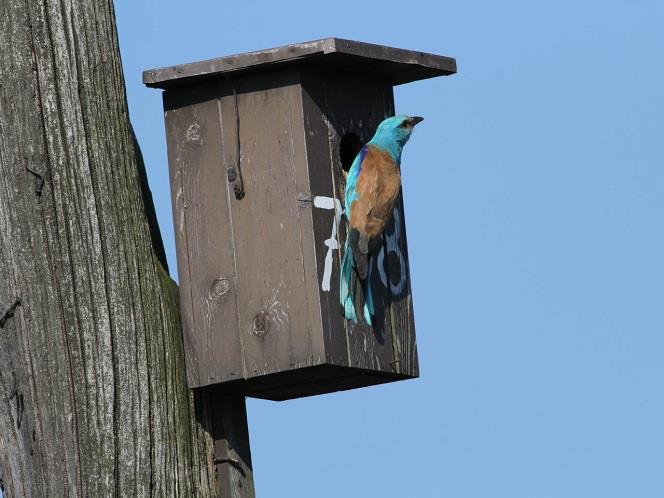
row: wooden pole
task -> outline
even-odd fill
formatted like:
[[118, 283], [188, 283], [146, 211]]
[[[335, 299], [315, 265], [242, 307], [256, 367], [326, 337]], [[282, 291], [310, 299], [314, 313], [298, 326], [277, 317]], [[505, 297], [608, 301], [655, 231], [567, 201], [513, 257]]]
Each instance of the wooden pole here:
[[7, 496], [254, 496], [244, 399], [212, 397], [207, 393], [192, 394], [186, 384], [177, 287], [168, 274], [142, 160], [129, 123], [113, 8], [110, 0], [5, 0], [0, 6], [0, 169], [0, 481]]

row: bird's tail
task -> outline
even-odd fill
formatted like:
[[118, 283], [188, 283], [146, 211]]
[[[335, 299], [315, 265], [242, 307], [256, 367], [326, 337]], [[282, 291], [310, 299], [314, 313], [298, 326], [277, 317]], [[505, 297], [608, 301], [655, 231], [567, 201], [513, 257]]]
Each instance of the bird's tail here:
[[364, 296], [365, 300], [364, 307], [364, 316], [366, 323], [370, 326], [372, 326], [372, 318], [375, 314], [375, 310], [374, 305], [371, 284], [371, 270], [372, 266], [370, 265], [367, 277], [364, 283]]
[[355, 323], [357, 323], [357, 318], [355, 310], [352, 279], [354, 264], [353, 252], [346, 241], [341, 265], [340, 278], [340, 303], [344, 310], [344, 314], [347, 319], [351, 320]]
[[[354, 301], [355, 303], [353, 288], [353, 275], [355, 267], [355, 262], [352, 249], [349, 245], [347, 240], [345, 247], [341, 265], [340, 280], [340, 303], [344, 310], [345, 317], [354, 323], [358, 323]], [[372, 318], [375, 314], [375, 311], [371, 286], [371, 265], [369, 265], [368, 275], [364, 282], [364, 298], [365, 300], [363, 312], [366, 323], [372, 327]]]

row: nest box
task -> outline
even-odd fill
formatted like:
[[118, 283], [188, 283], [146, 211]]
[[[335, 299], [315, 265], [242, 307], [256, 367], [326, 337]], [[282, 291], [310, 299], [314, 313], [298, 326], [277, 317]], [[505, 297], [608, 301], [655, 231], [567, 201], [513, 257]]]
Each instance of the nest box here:
[[[393, 86], [457, 71], [453, 58], [333, 38], [311, 42], [147, 71], [143, 74], [144, 84], [165, 90], [163, 94], [188, 383], [192, 389], [211, 385], [253, 397], [281, 400], [418, 377], [418, 368], [403, 205], [400, 199], [373, 259], [372, 278], [377, 316], [374, 327], [346, 321], [339, 304], [339, 263], [346, 230], [341, 215], [346, 172], [362, 144], [370, 139], [381, 120], [394, 114]], [[412, 108], [411, 112], [426, 114], [426, 110]]]

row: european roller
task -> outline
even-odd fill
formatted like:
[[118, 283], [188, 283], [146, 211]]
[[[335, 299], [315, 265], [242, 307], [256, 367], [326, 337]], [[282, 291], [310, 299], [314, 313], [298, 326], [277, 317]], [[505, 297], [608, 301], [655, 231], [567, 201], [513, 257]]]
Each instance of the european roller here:
[[398, 115], [386, 119], [380, 123], [373, 137], [360, 151], [353, 161], [346, 180], [345, 201], [344, 212], [349, 224], [341, 267], [340, 284], [340, 300], [346, 318], [357, 324], [357, 315], [355, 310], [352, 280], [354, 270], [363, 282], [365, 303], [363, 312], [366, 323], [372, 326], [372, 318], [375, 314], [374, 305], [369, 275], [370, 252], [381, 238], [381, 234], [392, 215], [394, 205], [398, 197], [401, 185], [400, 168], [402, 149], [409, 139], [415, 125], [424, 118]]

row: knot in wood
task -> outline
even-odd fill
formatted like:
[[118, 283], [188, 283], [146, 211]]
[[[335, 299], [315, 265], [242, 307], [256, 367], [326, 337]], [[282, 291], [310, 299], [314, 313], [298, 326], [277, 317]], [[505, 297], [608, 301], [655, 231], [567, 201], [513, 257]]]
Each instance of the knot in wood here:
[[240, 180], [236, 181], [233, 186], [234, 192], [237, 199], [240, 200], [245, 196], [245, 192], [244, 190], [243, 183], [240, 178]]
[[186, 132], [186, 138], [187, 142], [194, 143], [201, 143], [200, 125], [196, 123], [192, 123], [188, 128]]
[[215, 279], [210, 287], [209, 293], [209, 297], [211, 301], [215, 301], [223, 297], [230, 289], [230, 285], [228, 279], [224, 277], [219, 278]]
[[313, 200], [313, 196], [309, 193], [304, 192], [300, 192], [297, 196], [297, 200], [298, 204], [302, 207], [305, 207], [310, 206]]
[[259, 337], [264, 337], [269, 330], [269, 314], [264, 311], [259, 311], [255, 316], [253, 320], [252, 327], [252, 333]]
[[21, 301], [17, 298], [14, 302], [0, 317], [0, 328], [4, 328], [7, 321], [14, 316], [16, 309], [21, 305]]

